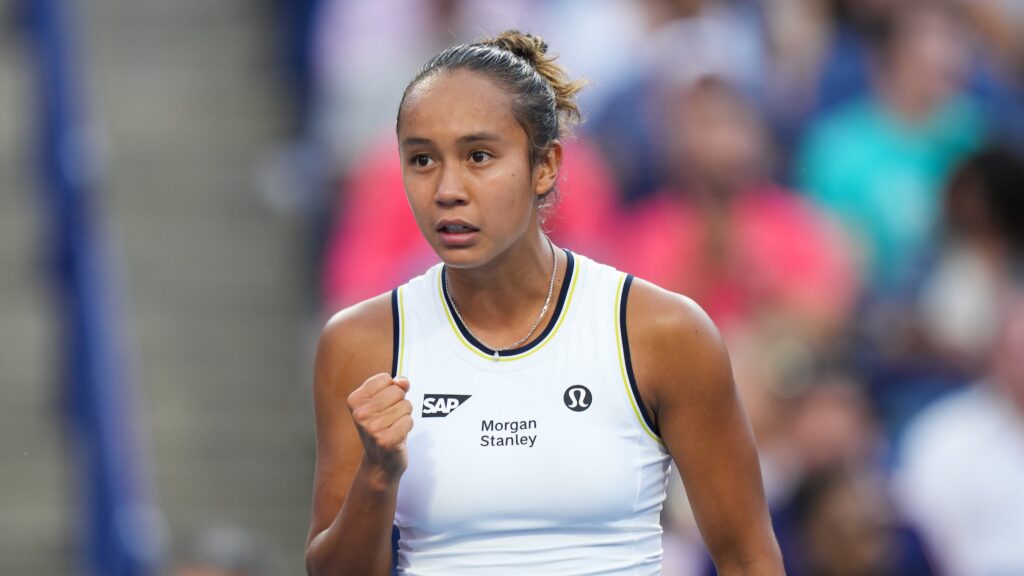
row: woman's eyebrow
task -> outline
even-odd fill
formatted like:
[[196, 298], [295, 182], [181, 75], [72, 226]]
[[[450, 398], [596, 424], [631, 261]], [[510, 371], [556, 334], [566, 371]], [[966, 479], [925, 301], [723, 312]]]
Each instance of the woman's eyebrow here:
[[[500, 135], [493, 133], [484, 131], [471, 133], [460, 137], [456, 140], [460, 144], [471, 144], [483, 142], [498, 142], [504, 140]], [[413, 136], [403, 139], [399, 146], [403, 148], [413, 146], [431, 146], [435, 144], [431, 139]]]
[[476, 132], [461, 137], [457, 140], [461, 143], [472, 143], [492, 141], [500, 141], [504, 139], [496, 134], [488, 132]]
[[430, 139], [419, 137], [408, 137], [410, 138], [403, 139], [400, 144], [400, 147], [403, 148], [410, 146], [428, 146], [434, 144]]

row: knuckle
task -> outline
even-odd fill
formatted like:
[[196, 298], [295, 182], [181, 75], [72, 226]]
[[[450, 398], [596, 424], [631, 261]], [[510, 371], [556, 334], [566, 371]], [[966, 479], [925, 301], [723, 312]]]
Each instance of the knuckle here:
[[379, 436], [381, 429], [379, 422], [375, 419], [374, 419], [364, 423], [363, 428], [367, 433], [374, 437]]
[[352, 416], [355, 421], [360, 423], [364, 423], [370, 417], [369, 410], [365, 405], [361, 405], [352, 410]]
[[396, 449], [404, 445], [407, 440], [408, 430], [405, 426], [401, 428], [394, 429], [388, 438], [389, 446]]
[[411, 430], [414, 424], [412, 417], [409, 415], [402, 415], [396, 422], [395, 428], [402, 430], [403, 438]]

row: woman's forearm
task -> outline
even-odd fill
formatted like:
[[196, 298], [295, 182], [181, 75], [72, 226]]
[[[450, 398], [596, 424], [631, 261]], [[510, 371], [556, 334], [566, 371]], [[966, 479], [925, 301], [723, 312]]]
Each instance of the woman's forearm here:
[[306, 569], [309, 576], [389, 576], [391, 572], [391, 536], [399, 483], [397, 478], [391, 479], [387, 473], [363, 461], [356, 473], [344, 504], [331, 525], [311, 539], [306, 551]]
[[716, 566], [717, 573], [721, 576], [785, 576], [781, 556], [776, 549], [775, 553], [769, 553], [742, 561], [731, 562], [727, 563], [723, 562], [721, 566]]

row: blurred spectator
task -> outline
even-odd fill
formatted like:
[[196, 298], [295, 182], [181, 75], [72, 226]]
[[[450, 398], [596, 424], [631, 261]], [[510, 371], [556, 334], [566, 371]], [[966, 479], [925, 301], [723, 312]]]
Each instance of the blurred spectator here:
[[941, 185], [953, 165], [979, 145], [983, 135], [983, 122], [977, 107], [959, 91], [965, 56], [964, 31], [948, 7], [938, 1], [908, 0], [897, 5], [876, 35], [873, 53], [875, 70], [872, 96], [851, 103], [817, 122], [811, 129], [797, 161], [797, 179], [815, 202], [837, 216], [854, 236], [863, 250], [863, 265], [871, 287], [885, 293], [908, 281], [914, 261], [919, 258], [935, 231]]
[[988, 375], [970, 388], [952, 395], [928, 408], [911, 426], [904, 443], [899, 487], [902, 503], [940, 560], [943, 571], [950, 576], [1024, 574], [1024, 405], [1024, 288], [1019, 277], [1002, 297], [1000, 310], [1003, 326], [990, 355]]
[[885, 0], [774, 0], [766, 10], [765, 23], [771, 70], [767, 87], [766, 120], [772, 128], [781, 152], [779, 174], [789, 182], [793, 179], [792, 158], [810, 122], [870, 92], [868, 39], [893, 3]]
[[972, 63], [971, 91], [981, 99], [992, 124], [993, 135], [1020, 154], [1024, 154], [1024, 4], [1016, 0], [957, 0], [966, 23], [972, 27], [979, 50]]
[[987, 49], [987, 53], [998, 63], [999, 67], [1009, 73], [1018, 75], [1024, 71], [1024, 3], [1014, 0], [960, 0], [967, 18], [982, 39]]
[[802, 482], [785, 514], [789, 516], [789, 522], [777, 527], [788, 576], [928, 576], [936, 573], [926, 555], [918, 535], [895, 516], [882, 478], [863, 469], [835, 466], [817, 471]]
[[[744, 387], [744, 402], [757, 436], [769, 501], [773, 514], [782, 510], [804, 479], [834, 467], [852, 467], [880, 472], [889, 447], [869, 400], [860, 383], [851, 376], [839, 373], [799, 374], [791, 370], [782, 374], [786, 384], [775, 389]], [[780, 362], [752, 364], [767, 369], [774, 369]]]
[[[775, 488], [771, 501], [772, 519], [789, 576], [879, 576], [930, 575], [936, 573], [917, 531], [893, 510], [883, 466], [888, 445], [861, 385], [852, 374], [834, 371], [809, 378], [808, 384], [788, 397], [774, 395], [775, 428], [771, 436], [765, 436], [763, 426], [758, 437], [767, 488]], [[703, 573], [714, 574], [713, 568], [708, 561]], [[751, 406], [748, 396], [744, 398], [749, 412]]]
[[1021, 188], [1024, 183], [1024, 163], [1008, 151], [989, 147], [966, 160], [952, 176], [944, 201], [945, 238], [932, 271], [924, 280], [919, 313], [922, 319], [923, 331], [938, 356], [970, 373], [977, 370], [985, 358], [998, 328], [999, 312], [996, 308], [998, 286], [1006, 282], [1011, 271], [1011, 263], [1024, 255], [1024, 195]]
[[814, 0], [773, 0], [764, 10], [764, 29], [769, 70], [766, 80], [765, 93], [766, 121], [772, 130], [781, 153], [779, 174], [784, 177], [790, 172], [789, 160], [807, 121], [816, 110], [817, 86], [823, 71], [831, 71], [833, 67], [824, 65], [828, 47], [833, 38], [832, 22], [825, 2]]
[[876, 303], [863, 319], [866, 369], [870, 370], [874, 399], [890, 433], [898, 440], [907, 421], [933, 399], [980, 376], [999, 323], [997, 291], [1010, 274], [1011, 264], [1024, 254], [1024, 200], [1020, 187], [1024, 181], [1024, 164], [1009, 152], [999, 148], [987, 148], [970, 156], [953, 172], [942, 202], [942, 234], [920, 276], [905, 295]]
[[632, 74], [614, 89], [602, 108], [595, 110], [587, 128], [599, 144], [616, 178], [624, 203], [629, 204], [651, 195], [666, 185], [673, 160], [660, 144], [666, 137], [662, 114], [666, 99], [671, 100], [678, 89], [708, 75], [726, 79], [754, 101], [761, 102], [766, 71], [761, 16], [757, 3], [741, 0], [654, 0], [643, 3], [648, 12], [649, 31], [645, 43], [635, 51]]
[[848, 244], [839, 230], [807, 201], [774, 185], [768, 177], [770, 143], [760, 118], [739, 92], [721, 79], [709, 77], [679, 91], [663, 111], [666, 139], [663, 145], [672, 168], [670, 180], [675, 184], [636, 206], [613, 231], [629, 231], [616, 241], [621, 250], [616, 264], [662, 286], [696, 299], [727, 334], [732, 327], [783, 315], [797, 332], [817, 337], [832, 334], [844, 324], [856, 294], [858, 284]]
[[828, 0], [823, 5], [831, 22], [830, 39], [823, 53], [822, 64], [816, 88], [815, 113], [819, 115], [828, 113], [835, 109], [871, 93], [871, 54], [870, 39], [882, 32], [898, 3], [890, 0]]
[[[812, 121], [871, 94], [877, 64], [872, 57], [872, 45], [889, 34], [892, 21], [907, 3], [888, 0], [774, 0], [763, 4], [764, 46], [770, 72], [766, 77], [764, 116], [771, 127], [781, 151], [780, 175], [788, 182], [800, 179], [793, 164], [793, 155]], [[964, 34], [962, 40], [965, 64], [963, 75], [964, 90], [977, 101], [992, 133], [1024, 153], [1024, 39], [1024, 11], [1016, 0], [936, 0], [960, 20]]]
[[831, 468], [850, 466], [879, 469], [886, 448], [881, 430], [861, 384], [849, 375], [837, 372], [817, 378], [815, 384], [795, 398], [786, 425], [786, 436], [798, 458], [801, 476], [809, 476]]

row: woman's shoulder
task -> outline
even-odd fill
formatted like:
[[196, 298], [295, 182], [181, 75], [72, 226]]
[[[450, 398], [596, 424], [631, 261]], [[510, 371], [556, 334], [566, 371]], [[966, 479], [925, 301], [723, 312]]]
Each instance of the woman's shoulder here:
[[646, 388], [654, 407], [686, 401], [698, 402], [720, 395], [732, 382], [730, 362], [720, 333], [708, 314], [691, 298], [672, 292], [645, 280], [633, 279], [626, 303], [626, 320], [630, 351], [635, 372], [642, 389]]
[[680, 344], [686, 346], [714, 344], [720, 339], [717, 328], [702, 307], [689, 297], [670, 291], [655, 284], [639, 278], [633, 278], [627, 300], [627, 319], [631, 340], [647, 337], [654, 341], [661, 341], [677, 350]]
[[321, 341], [326, 339], [336, 344], [346, 344], [350, 338], [355, 340], [350, 343], [356, 345], [369, 341], [366, 345], [375, 346], [382, 342], [389, 343], [394, 331], [395, 311], [399, 299], [423, 294], [432, 295], [436, 287], [437, 277], [441, 268], [441, 263], [435, 263], [418, 275], [413, 277], [397, 288], [348, 306], [335, 312], [326, 322], [321, 333]]
[[392, 293], [388, 292], [347, 307], [333, 314], [325, 324], [318, 339], [316, 364], [318, 368], [331, 373], [342, 372], [370, 375], [388, 371], [391, 364], [393, 328]]
[[381, 324], [390, 331], [392, 291], [389, 291], [348, 306], [333, 313], [324, 325], [322, 336], [326, 335], [332, 338], [339, 338], [353, 330], [366, 331], [371, 332]]

